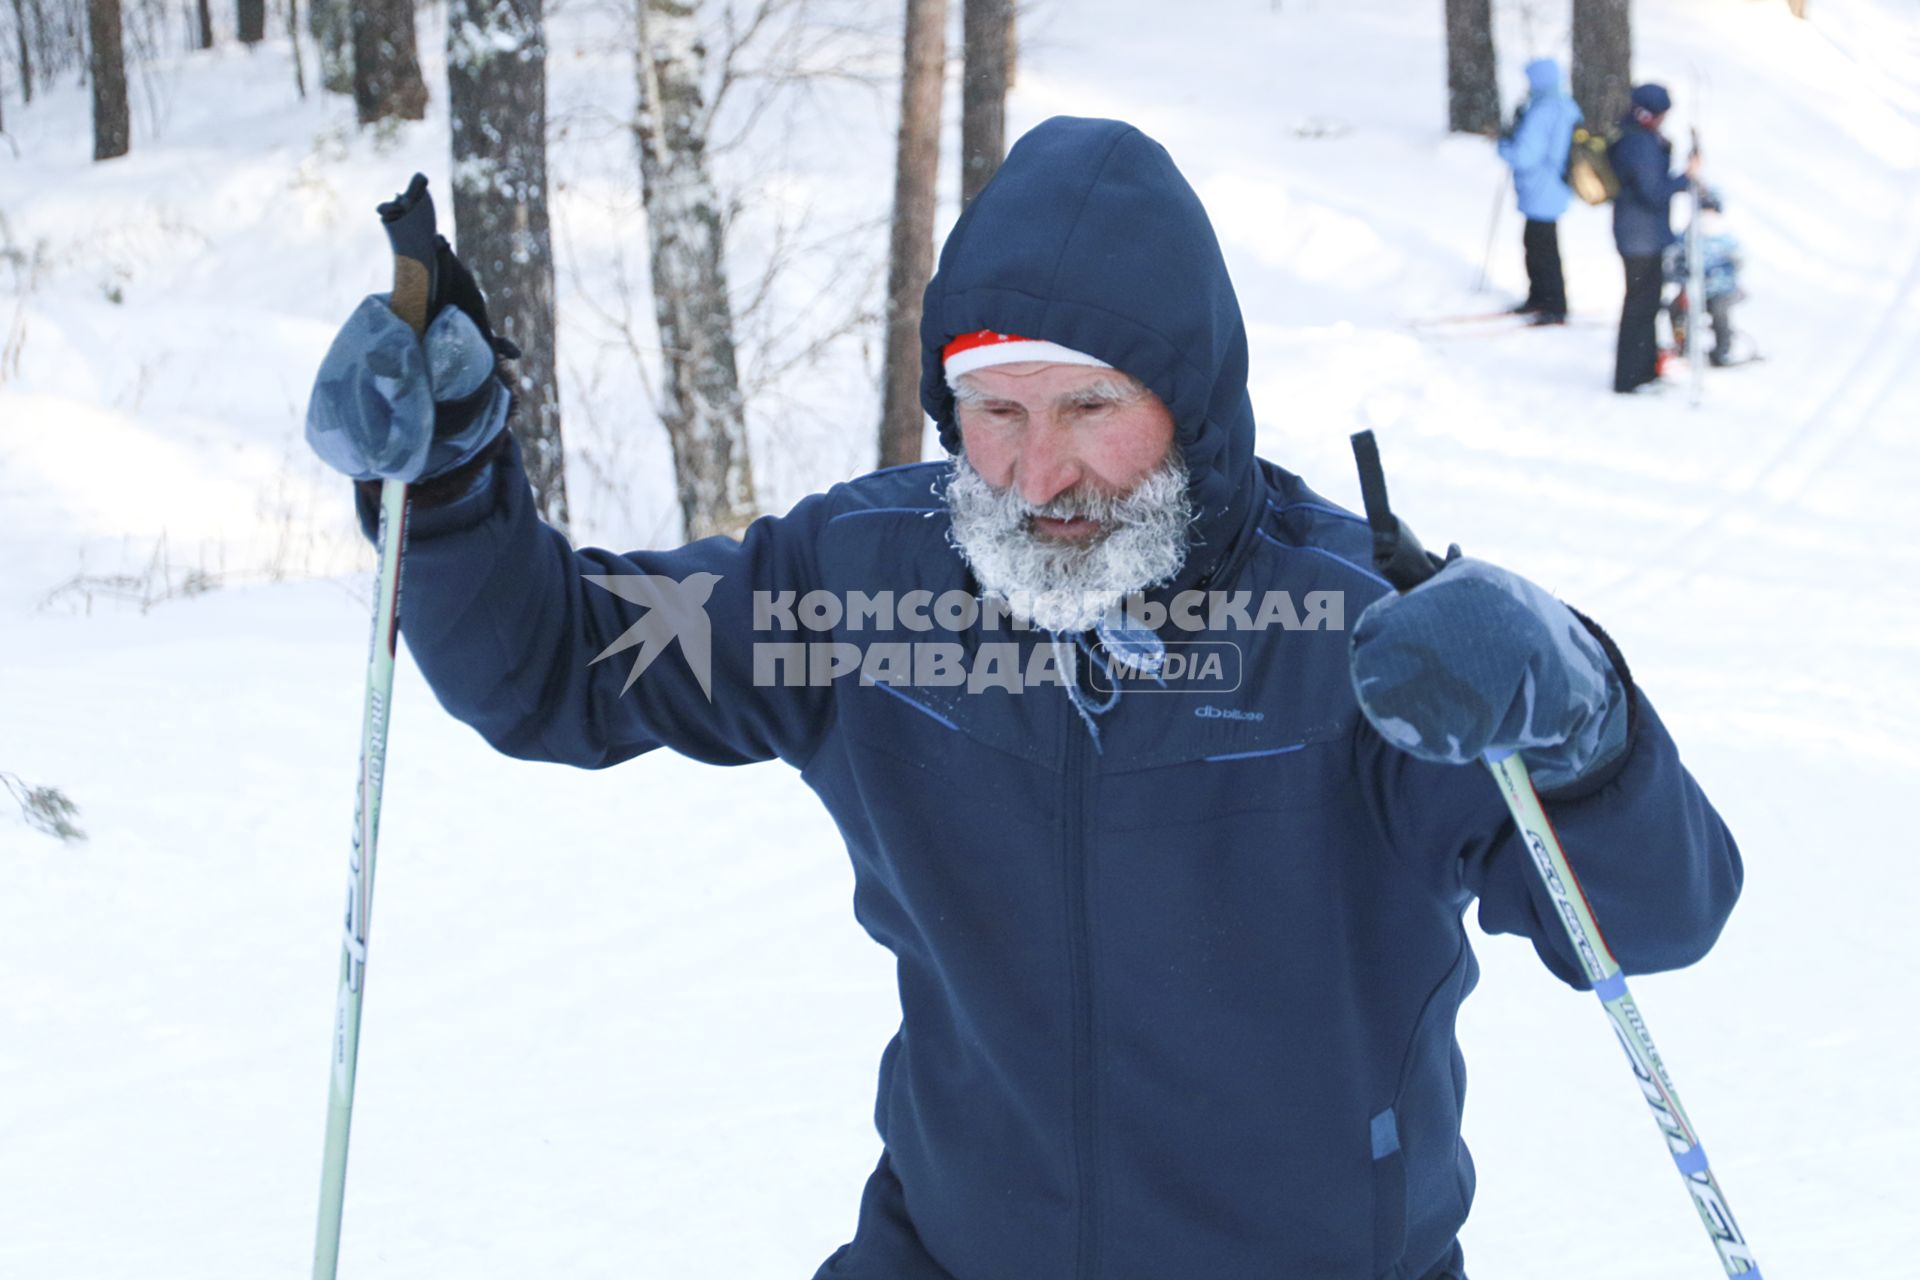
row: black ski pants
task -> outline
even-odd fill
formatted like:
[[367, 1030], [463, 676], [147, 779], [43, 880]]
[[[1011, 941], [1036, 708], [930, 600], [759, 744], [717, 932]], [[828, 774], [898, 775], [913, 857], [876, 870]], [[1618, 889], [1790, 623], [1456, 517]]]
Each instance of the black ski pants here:
[[1734, 332], [1731, 316], [1731, 307], [1735, 299], [1730, 295], [1708, 299], [1707, 308], [1712, 324], [1714, 344], [1709, 353], [1710, 360], [1716, 364], [1724, 364], [1732, 358], [1732, 344]]
[[1629, 392], [1657, 378], [1657, 351], [1656, 320], [1660, 307], [1663, 280], [1661, 257], [1656, 255], [1623, 256], [1626, 287], [1618, 335], [1614, 388], [1615, 392]]
[[1527, 219], [1523, 234], [1523, 246], [1530, 291], [1522, 308], [1556, 318], [1564, 318], [1568, 310], [1556, 222]]
[[[1710, 361], [1717, 365], [1727, 363], [1731, 357], [1734, 331], [1731, 319], [1731, 307], [1735, 299], [1734, 295], [1725, 294], [1708, 300], [1707, 307], [1713, 335], [1713, 344], [1709, 353]], [[1677, 349], [1683, 353], [1688, 352], [1692, 334], [1689, 302], [1684, 291], [1669, 305], [1669, 315], [1675, 335]]]

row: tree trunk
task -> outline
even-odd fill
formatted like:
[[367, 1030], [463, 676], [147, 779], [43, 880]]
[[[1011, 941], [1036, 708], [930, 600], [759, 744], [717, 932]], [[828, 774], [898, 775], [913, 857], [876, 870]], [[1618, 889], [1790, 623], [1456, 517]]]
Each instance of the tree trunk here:
[[210, 0], [196, 0], [197, 40], [199, 49], [203, 50], [212, 49], [214, 42]]
[[392, 116], [407, 120], [423, 119], [428, 96], [418, 63], [413, 0], [356, 0], [350, 11], [353, 37], [354, 91], [358, 121], [364, 126]]
[[308, 28], [315, 41], [321, 83], [326, 92], [353, 94], [355, 78], [352, 51], [352, 20], [349, 0], [309, 0]]
[[1501, 131], [1501, 110], [1491, 18], [1491, 0], [1445, 0], [1448, 70], [1448, 107], [1449, 129], [1453, 132], [1492, 135]]
[[241, 43], [249, 45], [257, 44], [264, 40], [265, 34], [266, 7], [265, 0], [237, 0], [237, 37]]
[[555, 354], [554, 278], [549, 226], [545, 150], [546, 60], [542, 0], [452, 0], [448, 10], [447, 54], [454, 221], [459, 252], [484, 289], [494, 330], [520, 347], [522, 356], [508, 367], [515, 395], [515, 428], [543, 519], [565, 533], [569, 523]]
[[964, 72], [963, 81], [961, 201], [964, 209], [994, 175], [1005, 153], [1005, 106], [1013, 29], [1013, 0], [965, 0], [963, 23]]
[[919, 398], [922, 363], [919, 329], [925, 287], [933, 268], [933, 229], [945, 52], [946, 0], [906, 0], [903, 71], [887, 293], [882, 415], [879, 432], [879, 466], [886, 467], [920, 461], [925, 416]]
[[1584, 113], [1589, 128], [1605, 130], [1625, 114], [1632, 93], [1630, 0], [1572, 0], [1572, 87], [1574, 96]]
[[290, 44], [295, 75], [296, 86], [299, 97], [303, 100], [307, 97], [307, 82], [300, 36], [300, 29], [298, 9], [299, 0], [287, 0], [286, 29]]
[[739, 534], [756, 514], [756, 500], [736, 363], [733, 320], [725, 273], [723, 206], [706, 164], [709, 119], [703, 98], [702, 81], [706, 52], [699, 33], [696, 0], [636, 0], [638, 35], [636, 70], [640, 83], [640, 113], [635, 125], [649, 237], [652, 285], [663, 364], [661, 413], [673, 454], [678, 496], [688, 538]]
[[31, 105], [33, 97], [33, 78], [25, 0], [12, 0], [18, 46], [18, 57], [24, 103]]
[[96, 161], [119, 157], [128, 153], [130, 142], [130, 121], [122, 37], [122, 18], [120, 0], [88, 0], [86, 8], [88, 19], [94, 131], [94, 157]]
[[1006, 56], [1005, 85], [1009, 93], [1017, 86], [1019, 56], [1017, 6], [1009, 0], [1005, 12], [1007, 33], [1005, 42]]

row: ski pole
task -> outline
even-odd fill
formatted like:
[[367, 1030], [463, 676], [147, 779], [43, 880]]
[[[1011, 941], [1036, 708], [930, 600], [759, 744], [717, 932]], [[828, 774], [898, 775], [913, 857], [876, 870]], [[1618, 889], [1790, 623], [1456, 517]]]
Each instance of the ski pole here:
[[1503, 176], [1496, 187], [1493, 211], [1490, 220], [1487, 242], [1479, 275], [1473, 290], [1477, 294], [1485, 291], [1489, 280], [1491, 263], [1498, 231], [1506, 203], [1507, 179]]
[[[1655, 1121], [1727, 1275], [1762, 1280], [1757, 1260], [1735, 1221], [1617, 961], [1609, 950], [1587, 899], [1532, 786], [1526, 767], [1516, 754], [1490, 755], [1485, 760], [1527, 845], [1534, 866], [1581, 965], [1612, 1024]], [[1400, 592], [1409, 590], [1439, 571], [1408, 527], [1391, 513], [1376, 443], [1370, 430], [1350, 437], [1360, 474], [1365, 509], [1372, 532], [1375, 567]]]
[[[344, 1198], [346, 1163], [354, 1095], [369, 928], [399, 615], [402, 554], [406, 538], [408, 487], [404, 481], [383, 480], [376, 540], [378, 568], [364, 699], [360, 765], [334, 1029], [332, 1038], [329, 1099], [313, 1280], [333, 1280], [337, 1270]], [[394, 254], [394, 278], [390, 306], [418, 335], [425, 332], [435, 285], [435, 218], [425, 176], [416, 174], [404, 194], [378, 207]]]
[[[1687, 329], [1687, 346], [1691, 383], [1691, 407], [1698, 408], [1703, 398], [1706, 353], [1704, 343], [1706, 303], [1701, 217], [1704, 185], [1696, 175], [1689, 183], [1692, 208], [1686, 236], [1689, 299]], [[1700, 154], [1699, 129], [1693, 127], [1691, 156], [1697, 159]], [[1696, 84], [1696, 111], [1699, 98]]]

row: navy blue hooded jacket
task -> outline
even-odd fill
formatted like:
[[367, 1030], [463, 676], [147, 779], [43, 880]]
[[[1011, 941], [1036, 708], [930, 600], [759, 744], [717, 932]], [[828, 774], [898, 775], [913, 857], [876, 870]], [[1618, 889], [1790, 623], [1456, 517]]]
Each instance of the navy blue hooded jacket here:
[[1689, 180], [1685, 173], [1669, 173], [1672, 143], [1630, 113], [1621, 120], [1620, 135], [1609, 147], [1609, 159], [1620, 184], [1614, 203], [1614, 234], [1617, 248], [1623, 257], [1659, 256], [1674, 239], [1669, 210], [1673, 196], [1688, 189]]
[[[1552, 971], [1577, 987], [1579, 971], [1485, 770], [1427, 765], [1388, 747], [1358, 712], [1347, 675], [1347, 623], [1378, 593], [1366, 526], [1254, 452], [1245, 331], [1223, 260], [1199, 201], [1156, 142], [1115, 122], [1054, 119], [1025, 136], [953, 231], [926, 296], [924, 399], [950, 447], [958, 443], [938, 351], [950, 336], [991, 327], [1091, 352], [1144, 381], [1173, 411], [1199, 514], [1181, 587], [1345, 602], [1326, 626], [1168, 635], [1237, 646], [1245, 669], [1231, 690], [1125, 693], [1090, 735], [1059, 684], [969, 689], [899, 676], [788, 685], [755, 668], [779, 609], [756, 620], [752, 593], [976, 591], [948, 536], [943, 463], [894, 468], [839, 485], [729, 539], [627, 555], [573, 548], [538, 520], [514, 446], [424, 498], [407, 557], [403, 634], [443, 704], [508, 754], [600, 768], [663, 746], [718, 764], [779, 759], [798, 769], [838, 822], [856, 873], [856, 918], [896, 958], [903, 1021], [881, 1057], [875, 1119], [886, 1150], [865, 1191], [855, 1238], [819, 1268], [822, 1280], [1055, 1280], [1435, 1277], [1454, 1273], [1474, 1176], [1459, 1130], [1465, 1076], [1453, 1033], [1458, 1006], [1477, 978], [1462, 915], [1477, 898], [1484, 927], [1527, 937]], [[1709, 947], [1739, 891], [1737, 851], [1637, 691], [1630, 747], [1604, 775], [1548, 806], [1621, 963], [1631, 972], [1687, 965]], [[631, 652], [593, 663], [644, 612], [585, 574], [657, 575], [710, 587], [711, 697], [676, 641], [626, 689]], [[970, 660], [1011, 634], [1023, 660], [1050, 647], [1044, 637], [972, 627], [950, 636]], [[923, 630], [845, 620], [809, 641], [926, 641]]]

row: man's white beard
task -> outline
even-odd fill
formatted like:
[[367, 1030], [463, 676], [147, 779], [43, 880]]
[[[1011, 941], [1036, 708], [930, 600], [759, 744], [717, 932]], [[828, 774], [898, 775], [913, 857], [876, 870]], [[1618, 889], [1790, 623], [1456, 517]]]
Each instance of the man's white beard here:
[[[955, 457], [946, 493], [952, 520], [950, 541], [963, 555], [984, 590], [1005, 598], [1012, 618], [1051, 631], [1072, 634], [1090, 629], [1129, 595], [1169, 583], [1184, 564], [1192, 514], [1186, 465], [1178, 448], [1171, 448], [1165, 461], [1129, 493], [1111, 497], [1081, 486], [1037, 507], [1020, 496], [1016, 487], [994, 490], [962, 454]], [[1050, 538], [1033, 531], [1033, 516], [1061, 519], [1084, 518], [1098, 522], [1104, 530], [1085, 543]]]

